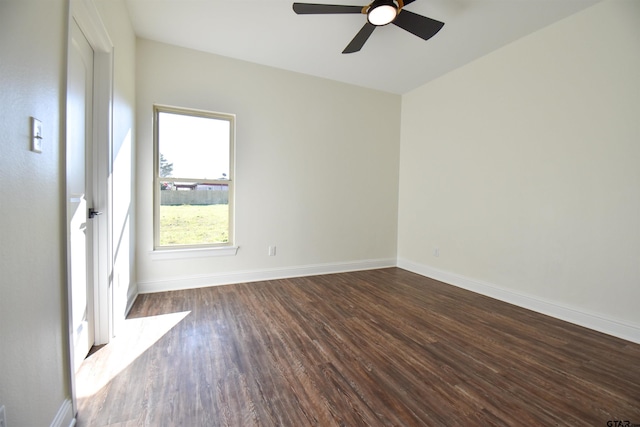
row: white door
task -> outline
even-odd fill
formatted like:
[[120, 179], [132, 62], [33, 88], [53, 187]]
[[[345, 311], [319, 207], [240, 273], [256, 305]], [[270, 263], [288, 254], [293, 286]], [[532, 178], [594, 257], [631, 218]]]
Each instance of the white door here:
[[74, 366], [76, 371], [94, 343], [93, 264], [92, 250], [93, 244], [93, 233], [92, 220], [89, 216], [89, 210], [92, 206], [92, 167], [93, 77], [93, 68], [94, 52], [76, 22], [72, 19], [68, 69], [67, 96], [67, 145], [66, 149], [67, 171], [67, 205], [69, 274], [71, 297], [71, 312]]

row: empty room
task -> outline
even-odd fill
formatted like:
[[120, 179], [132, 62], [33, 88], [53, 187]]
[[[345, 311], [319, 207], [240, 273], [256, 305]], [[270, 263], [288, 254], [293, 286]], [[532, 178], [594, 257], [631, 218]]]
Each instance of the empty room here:
[[19, 426], [488, 426], [553, 425], [640, 426], [640, 2], [633, 0], [435, 0], [313, 3], [198, 0], [4, 0], [0, 2], [1, 213], [0, 300], [0, 426]]

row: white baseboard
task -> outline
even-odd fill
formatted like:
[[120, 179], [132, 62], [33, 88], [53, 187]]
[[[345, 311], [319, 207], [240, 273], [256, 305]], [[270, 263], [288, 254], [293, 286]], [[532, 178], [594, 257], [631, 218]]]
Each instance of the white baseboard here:
[[125, 311], [125, 318], [129, 313], [139, 293], [138, 291], [138, 287], [139, 286], [135, 285], [134, 286], [130, 286], [129, 290], [127, 294], [127, 303]]
[[76, 420], [73, 413], [73, 407], [71, 399], [66, 399], [59, 408], [58, 412], [55, 417], [50, 426], [53, 427], [71, 427], [75, 426]]
[[396, 258], [346, 262], [297, 266], [281, 268], [211, 274], [184, 276], [167, 279], [144, 281], [138, 281], [138, 292], [142, 294], [149, 293], [213, 286], [289, 278], [367, 270], [391, 267], [396, 267]]
[[603, 316], [575, 308], [565, 306], [561, 304], [505, 289], [493, 284], [481, 281], [400, 258], [397, 263], [398, 267], [421, 275], [480, 294], [540, 313], [581, 326], [600, 332], [640, 344], [640, 325], [634, 325], [603, 317]]

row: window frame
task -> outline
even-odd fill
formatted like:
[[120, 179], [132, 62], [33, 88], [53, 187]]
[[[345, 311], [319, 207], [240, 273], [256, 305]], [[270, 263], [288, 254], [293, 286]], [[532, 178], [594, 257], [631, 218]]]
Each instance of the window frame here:
[[[205, 250], [222, 250], [235, 248], [235, 229], [234, 225], [235, 207], [235, 114], [215, 112], [190, 108], [178, 107], [159, 104], [153, 104], [153, 176], [153, 252], [182, 252], [190, 250], [200, 251]], [[160, 176], [159, 118], [161, 113], [166, 113], [228, 121], [230, 125], [229, 140], [229, 173], [226, 180], [212, 179], [199, 179], [180, 177], [173, 177], [169, 179]], [[167, 245], [160, 245], [160, 218], [161, 182], [172, 181], [211, 184], [220, 184], [228, 186], [228, 210], [229, 214], [228, 225], [228, 241], [219, 243]]]

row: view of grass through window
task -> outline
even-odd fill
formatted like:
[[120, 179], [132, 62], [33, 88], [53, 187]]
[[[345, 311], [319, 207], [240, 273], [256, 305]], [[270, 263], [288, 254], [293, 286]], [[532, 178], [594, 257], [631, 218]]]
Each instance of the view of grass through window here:
[[218, 242], [225, 243], [229, 241], [228, 231], [229, 227], [229, 208], [228, 204], [220, 204], [216, 205], [201, 205], [160, 206], [160, 242], [161, 246], [172, 245], [193, 245], [205, 242]]
[[157, 106], [155, 110], [156, 171], [155, 182], [156, 189], [155, 204], [155, 247], [204, 246], [232, 245], [232, 229], [231, 225], [233, 173], [233, 116], [224, 114]]

